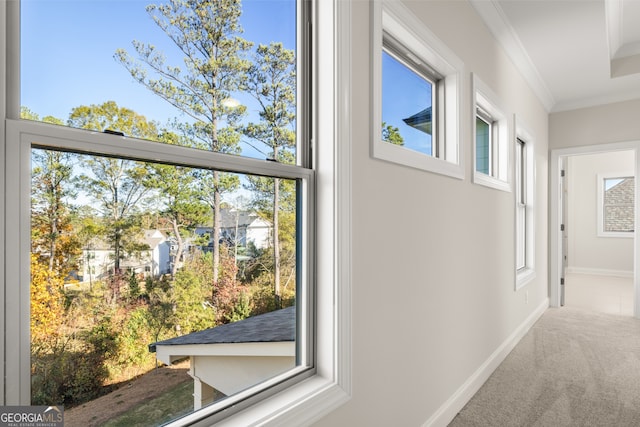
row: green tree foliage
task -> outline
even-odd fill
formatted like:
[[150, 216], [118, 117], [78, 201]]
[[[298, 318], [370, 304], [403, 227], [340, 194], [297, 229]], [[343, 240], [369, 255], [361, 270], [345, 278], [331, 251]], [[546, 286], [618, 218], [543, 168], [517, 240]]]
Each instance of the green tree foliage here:
[[216, 316], [215, 309], [211, 301], [211, 287], [212, 271], [210, 267], [210, 256], [201, 254], [189, 261], [187, 265], [176, 274], [173, 288], [175, 305], [175, 321], [180, 335], [209, 328], [216, 325]]
[[[128, 249], [129, 253], [145, 249], [135, 245], [139, 241], [135, 237], [140, 228], [136, 214], [141, 202], [149, 189], [144, 184], [149, 174], [149, 169], [146, 164], [129, 160], [93, 156], [84, 158], [83, 163], [92, 173], [80, 176], [83, 189], [97, 200], [107, 231], [107, 238], [114, 250], [114, 264], [113, 297], [117, 299], [121, 285], [125, 280], [121, 277], [120, 264]], [[133, 137], [151, 139], [157, 139], [158, 132], [154, 123], [129, 109], [120, 107], [112, 100], [99, 105], [82, 106], [72, 109], [69, 120], [70, 126], [99, 131], [116, 130]]]
[[[237, 150], [237, 139], [218, 132], [224, 120], [231, 129], [245, 109], [241, 107], [231, 107], [225, 102], [238, 87], [250, 63], [242, 57], [252, 44], [241, 37], [242, 29], [239, 23], [241, 5], [239, 0], [169, 0], [167, 4], [147, 6], [147, 11], [157, 25], [183, 54], [184, 69], [178, 66], [173, 66], [165, 63], [165, 56], [152, 45], [137, 41], [131, 42], [139, 60], [132, 59], [124, 49], [119, 49], [114, 56], [128, 70], [135, 80], [191, 118], [194, 124], [186, 125], [194, 141], [200, 141], [204, 148], [218, 152], [233, 152]], [[213, 210], [213, 287], [217, 286], [219, 275], [220, 251], [220, 214], [221, 194], [229, 189], [218, 171], [212, 171], [206, 189], [210, 195], [206, 196]]]
[[81, 252], [80, 242], [72, 231], [72, 213], [68, 200], [78, 196], [74, 186], [73, 168], [74, 154], [48, 150], [32, 149], [32, 174], [31, 199], [32, 233], [31, 244], [33, 253], [37, 253], [48, 261], [48, 267], [50, 271], [55, 271], [64, 277], [77, 267], [77, 259]]
[[398, 128], [391, 125], [388, 125], [385, 121], [382, 124], [382, 140], [389, 143], [396, 145], [403, 146], [404, 144], [404, 140], [400, 133]]
[[[278, 162], [291, 163], [295, 160], [295, 150], [296, 137], [294, 128], [296, 116], [295, 94], [296, 80], [294, 51], [285, 49], [282, 43], [273, 43], [266, 45], [259, 45], [254, 56], [254, 61], [247, 74], [246, 89], [258, 102], [260, 106], [259, 116], [261, 120], [257, 123], [250, 123], [244, 127], [244, 134], [253, 140], [257, 141], [268, 148], [270, 157]], [[271, 205], [271, 218], [273, 226], [273, 291], [277, 307], [281, 307], [281, 236], [280, 227], [281, 191], [284, 198], [294, 198], [295, 190], [292, 182], [283, 181], [278, 178], [264, 178], [256, 177], [250, 179], [250, 187], [257, 192], [260, 201]]]
[[130, 109], [118, 106], [115, 101], [107, 101], [101, 104], [83, 105], [72, 109], [67, 124], [71, 127], [94, 130], [100, 132], [108, 131], [121, 132], [126, 136], [144, 139], [156, 140], [158, 136], [157, 124], [152, 121], [148, 121], [145, 116], [139, 114]]
[[[166, 223], [176, 241], [176, 249], [173, 254], [175, 257], [170, 276], [175, 277], [177, 270], [184, 261], [184, 251], [185, 243], [183, 237], [191, 236], [195, 227], [206, 222], [207, 206], [201, 202], [199, 183], [197, 179], [197, 174], [193, 169], [177, 166], [160, 164], [150, 165], [150, 173], [148, 179], [144, 182], [150, 191], [156, 193], [163, 201], [159, 214]], [[179, 136], [166, 132], [161, 139], [169, 143], [175, 143], [179, 141]]]
[[[73, 154], [46, 150], [34, 149], [32, 153], [32, 178], [31, 209], [32, 231], [31, 235], [32, 253], [37, 253], [43, 259], [47, 259], [49, 271], [55, 271], [64, 277], [76, 268], [76, 259], [80, 252], [80, 242], [76, 239], [71, 231], [73, 218], [68, 200], [77, 196], [74, 185], [73, 168], [75, 158]], [[40, 119], [39, 115], [22, 106], [21, 111], [21, 119], [40, 121], [53, 124], [62, 124], [61, 120], [51, 116]]]
[[37, 354], [50, 351], [55, 345], [62, 331], [64, 309], [62, 292], [63, 288], [62, 280], [44, 264], [40, 263], [36, 255], [32, 254], [30, 266], [31, 278], [30, 295], [31, 311], [30, 324], [32, 353]]

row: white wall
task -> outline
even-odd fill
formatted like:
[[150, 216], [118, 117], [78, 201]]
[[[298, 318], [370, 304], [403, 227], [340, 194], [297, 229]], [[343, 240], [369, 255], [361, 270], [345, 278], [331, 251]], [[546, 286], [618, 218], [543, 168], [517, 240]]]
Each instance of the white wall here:
[[626, 238], [598, 236], [597, 227], [598, 192], [597, 187], [598, 174], [607, 173], [624, 174], [634, 170], [635, 160], [633, 151], [620, 151], [614, 152], [574, 156], [568, 158], [568, 170], [567, 174], [568, 196], [568, 264], [569, 272], [575, 272], [618, 275], [633, 277], [633, 239], [631, 235]]
[[628, 141], [640, 141], [640, 100], [629, 101], [568, 111], [559, 112], [551, 114], [549, 118], [549, 149], [555, 149], [577, 147]]
[[[471, 5], [464, 1], [436, 1], [406, 2], [412, 11], [466, 63], [464, 102], [462, 108], [464, 155], [466, 159], [466, 178], [462, 181], [373, 159], [370, 154], [370, 53], [369, 1], [353, 1], [353, 44], [352, 185], [353, 238], [352, 297], [353, 395], [351, 400], [318, 422], [317, 426], [419, 426], [431, 421], [444, 426], [455, 413], [446, 415], [458, 395], [491, 357], [547, 300], [547, 156], [548, 114], [514, 66], [505, 55]], [[514, 194], [471, 184], [472, 158], [470, 72], [474, 72], [498, 95], [510, 114], [516, 113], [528, 126], [535, 138], [537, 178], [536, 279], [518, 291], [514, 291]]]

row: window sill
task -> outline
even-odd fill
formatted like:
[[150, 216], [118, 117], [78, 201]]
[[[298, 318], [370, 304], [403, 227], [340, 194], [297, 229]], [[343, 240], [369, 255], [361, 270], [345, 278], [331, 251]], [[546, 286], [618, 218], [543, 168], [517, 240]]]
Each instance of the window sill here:
[[464, 179], [464, 172], [461, 165], [414, 151], [385, 142], [381, 141], [373, 144], [373, 157], [379, 159], [425, 171], [460, 179]]
[[[293, 427], [310, 424], [320, 419], [345, 402], [350, 398], [349, 394], [338, 384], [320, 375], [316, 375], [308, 379], [240, 412], [219, 422], [216, 426], [228, 427], [257, 425], [266, 426], [289, 426]], [[201, 425], [207, 425], [204, 419]]]
[[498, 190], [507, 192], [511, 192], [511, 187], [510, 183], [482, 173], [480, 172], [474, 171], [473, 178], [473, 182], [476, 184], [481, 185]]
[[598, 232], [596, 237], [603, 238], [630, 238], [628, 239], [634, 238], [635, 234], [634, 232]]
[[515, 289], [516, 291], [527, 285], [529, 283], [536, 277], [536, 273], [534, 269], [528, 268], [524, 268], [516, 272]]

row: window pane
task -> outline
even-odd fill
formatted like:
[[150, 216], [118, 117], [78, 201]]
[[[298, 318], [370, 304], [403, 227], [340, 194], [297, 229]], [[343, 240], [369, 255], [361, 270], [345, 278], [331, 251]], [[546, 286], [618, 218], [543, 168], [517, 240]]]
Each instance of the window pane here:
[[527, 217], [526, 194], [526, 179], [525, 144], [521, 139], [516, 139], [515, 155], [515, 175], [516, 207], [516, 269], [520, 270], [527, 267]]
[[428, 155], [435, 155], [432, 142], [434, 133], [434, 117], [432, 93], [434, 86], [431, 82], [395, 58], [383, 50], [382, 59], [382, 141], [398, 145]]
[[491, 129], [491, 125], [487, 122], [479, 117], [476, 117], [476, 170], [488, 175], [491, 173], [490, 164], [491, 160], [490, 156], [491, 150], [490, 141]]
[[[276, 158], [280, 161], [294, 162], [296, 157], [296, 0], [245, 0], [241, 3], [228, 0], [202, 2], [129, 0], [125, 1], [23, 0], [21, 10], [21, 100], [24, 118], [101, 131], [108, 129], [130, 136], [257, 158]], [[181, 137], [169, 142], [162, 137], [170, 131]], [[150, 3], [165, 3], [155, 7]]]
[[517, 244], [516, 253], [516, 267], [518, 270], [526, 267], [526, 208], [523, 206], [518, 206], [516, 210], [516, 246]]
[[635, 192], [634, 177], [628, 177], [624, 178], [608, 178], [604, 179], [604, 213], [603, 217], [604, 223], [604, 232], [633, 232], [635, 219], [634, 216], [634, 204]]
[[[31, 236], [31, 369], [32, 405], [64, 404], [66, 421], [71, 425], [103, 424], [110, 419], [120, 425], [158, 425], [261, 382], [296, 366], [296, 333], [295, 310], [298, 282], [297, 180], [257, 176], [40, 149], [32, 149]], [[88, 403], [110, 392], [118, 410], [96, 410]], [[213, 188], [221, 189], [219, 211], [215, 211]]]
[[526, 171], [525, 162], [526, 158], [525, 153], [525, 143], [518, 139], [516, 144], [515, 163], [515, 178], [516, 198], [518, 202], [523, 205], [526, 204]]

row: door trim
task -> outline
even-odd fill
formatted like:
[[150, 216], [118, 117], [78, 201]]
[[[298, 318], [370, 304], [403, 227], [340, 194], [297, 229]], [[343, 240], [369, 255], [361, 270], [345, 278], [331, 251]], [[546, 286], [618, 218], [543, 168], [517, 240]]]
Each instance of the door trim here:
[[[640, 189], [638, 185], [638, 176], [640, 156], [640, 141], [623, 142], [575, 147], [551, 150], [549, 171], [550, 177], [549, 253], [549, 301], [551, 307], [559, 307], [561, 302], [561, 291], [560, 280], [562, 276], [562, 233], [560, 229], [562, 223], [561, 212], [561, 188], [560, 177], [562, 163], [561, 159], [574, 155], [593, 154], [615, 151], [628, 150], [635, 150], [635, 195], [636, 201], [640, 200]], [[635, 317], [640, 319], [640, 287], [638, 271], [640, 264], [640, 241], [637, 237], [637, 226], [634, 236], [634, 308], [633, 312]], [[640, 203], [636, 202], [635, 217], [635, 223], [640, 225]]]

